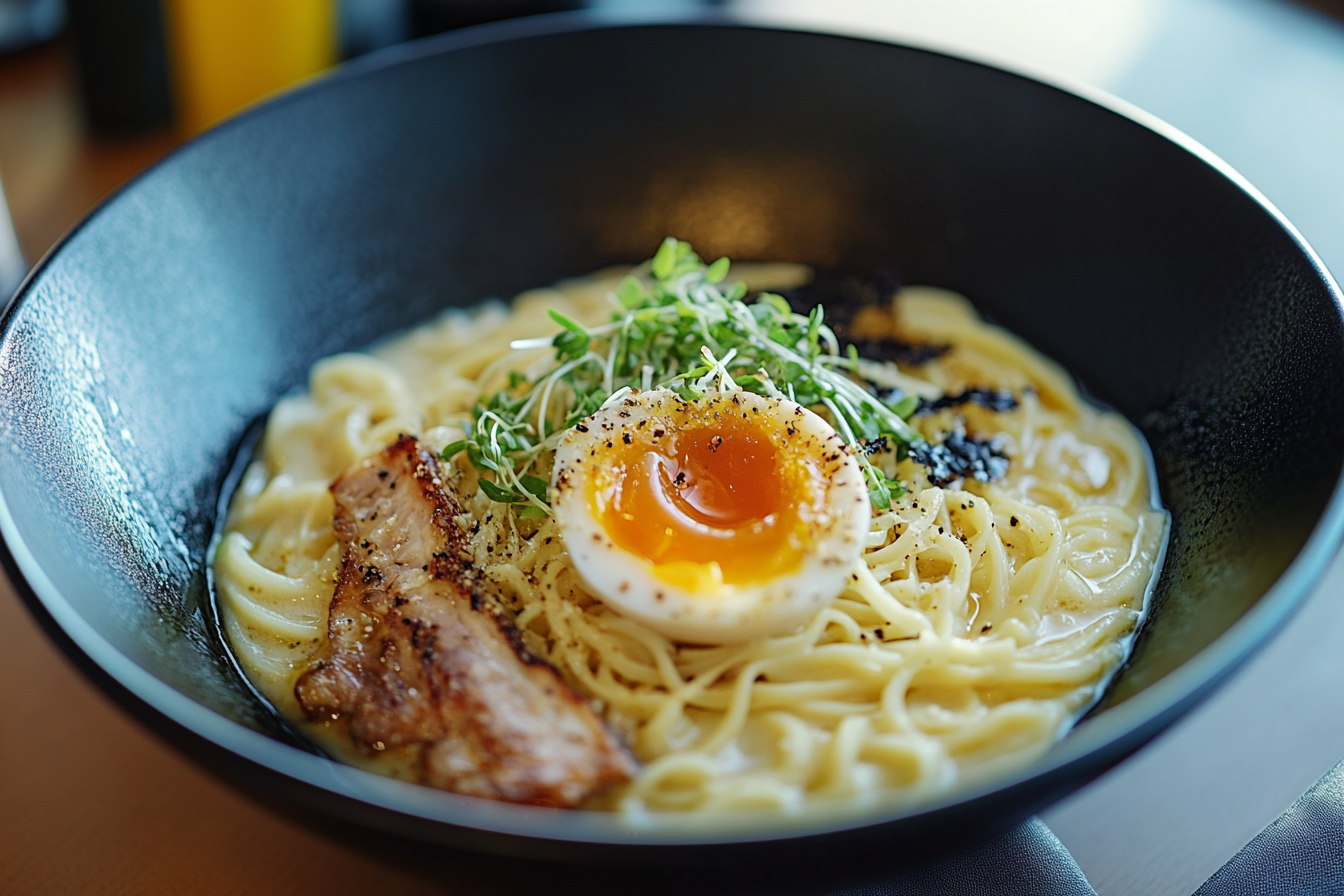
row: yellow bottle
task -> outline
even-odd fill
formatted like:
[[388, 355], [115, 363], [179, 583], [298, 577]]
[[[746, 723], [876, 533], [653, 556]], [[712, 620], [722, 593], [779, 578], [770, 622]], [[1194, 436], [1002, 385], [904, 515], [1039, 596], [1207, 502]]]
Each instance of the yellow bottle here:
[[179, 125], [187, 134], [198, 132], [249, 105], [329, 67], [336, 61], [337, 35], [336, 0], [164, 0]]

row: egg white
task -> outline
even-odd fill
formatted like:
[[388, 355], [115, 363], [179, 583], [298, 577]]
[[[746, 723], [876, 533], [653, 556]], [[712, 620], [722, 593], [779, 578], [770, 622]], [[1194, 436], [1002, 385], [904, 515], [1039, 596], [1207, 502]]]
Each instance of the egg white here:
[[[660, 389], [632, 393], [565, 432], [557, 450], [551, 488], [552, 506], [574, 566], [592, 593], [620, 612], [677, 641], [701, 644], [737, 643], [794, 630], [840, 594], [862, 552], [872, 509], [859, 465], [844, 441], [823, 418], [794, 402], [741, 391], [712, 393], [696, 402], [686, 402], [674, 392]], [[776, 430], [778, 451], [812, 465], [822, 473], [807, 522], [807, 541], [796, 571], [771, 580], [741, 584], [713, 582], [691, 590], [659, 578], [650, 559], [629, 552], [613, 541], [591, 506], [593, 477], [612, 466], [623, 433], [638, 433], [641, 441], [655, 443], [659, 429], [670, 435], [690, 417], [700, 428], [718, 412], [748, 414], [755, 425]]]

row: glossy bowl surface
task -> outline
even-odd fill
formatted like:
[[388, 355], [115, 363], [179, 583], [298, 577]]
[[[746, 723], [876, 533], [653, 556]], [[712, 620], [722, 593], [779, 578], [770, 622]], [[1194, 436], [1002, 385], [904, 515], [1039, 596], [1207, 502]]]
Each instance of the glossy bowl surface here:
[[[105, 203], [40, 264], [5, 313], [0, 351], [0, 523], [7, 567], [36, 613], [79, 663], [124, 704], [198, 757], [277, 800], [410, 837], [503, 853], [586, 859], [771, 855], [846, 842], [912, 843], [947, 833], [1002, 829], [1106, 770], [1190, 707], [1276, 630], [1324, 568], [1340, 537], [1344, 423], [1344, 332], [1338, 292], [1311, 251], [1261, 196], [1194, 142], [1118, 103], [919, 48], [723, 22], [613, 26], [579, 16], [470, 30], [381, 55], [235, 119], [184, 147]], [[667, 233], [690, 240], [705, 256], [900, 270], [906, 281], [951, 287], [1072, 371], [1091, 394], [1123, 412], [1148, 435], [1173, 529], [1149, 624], [1102, 706], [1036, 766], [983, 790], [955, 794], [937, 805], [849, 817], [641, 828], [612, 815], [523, 808], [437, 793], [336, 765], [291, 742], [239, 678], [218, 637], [205, 578], [206, 550], [230, 459], [255, 421], [323, 355], [361, 346], [440, 311], [646, 256]]]

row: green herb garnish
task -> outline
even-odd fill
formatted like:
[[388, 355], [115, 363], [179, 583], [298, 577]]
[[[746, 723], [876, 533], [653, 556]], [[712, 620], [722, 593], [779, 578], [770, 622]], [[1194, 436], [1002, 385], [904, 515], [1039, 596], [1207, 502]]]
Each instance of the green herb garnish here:
[[887, 509], [905, 490], [899, 481], [890, 479], [870, 460], [868, 449], [884, 440], [901, 452], [919, 437], [906, 422], [916, 403], [898, 394], [883, 400], [849, 374], [857, 368], [857, 354], [852, 345], [843, 354], [820, 305], [806, 315], [796, 314], [782, 296], [765, 293], [749, 306], [744, 283], [724, 283], [730, 267], [726, 257], [706, 266], [687, 243], [668, 237], [649, 264], [649, 282], [629, 275], [614, 292], [619, 308], [609, 323], [588, 328], [560, 313], [550, 312], [562, 331], [547, 339], [515, 341], [514, 349], [554, 347], [553, 366], [533, 380], [514, 372], [506, 386], [477, 405], [467, 438], [444, 447], [445, 461], [465, 450], [476, 470], [494, 475], [494, 482], [482, 477], [481, 488], [492, 500], [512, 506], [520, 516], [537, 518], [549, 512], [546, 480], [533, 474], [540, 458], [557, 447], [563, 431], [631, 391], [665, 387], [692, 401], [710, 392], [741, 389], [809, 406], [826, 417], [855, 452], [876, 509]]

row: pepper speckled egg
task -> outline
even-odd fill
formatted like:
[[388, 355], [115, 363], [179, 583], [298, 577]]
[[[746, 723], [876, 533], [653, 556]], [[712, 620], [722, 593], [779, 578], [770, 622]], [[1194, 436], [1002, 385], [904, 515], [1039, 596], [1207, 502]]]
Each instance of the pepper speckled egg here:
[[690, 402], [662, 389], [629, 394], [566, 431], [558, 447], [552, 479], [551, 502], [575, 568], [593, 593], [614, 609], [674, 639], [692, 643], [725, 645], [792, 631], [840, 594], [861, 551], [872, 513], [860, 467], [845, 442], [821, 417], [796, 403], [740, 391], [714, 393]]

